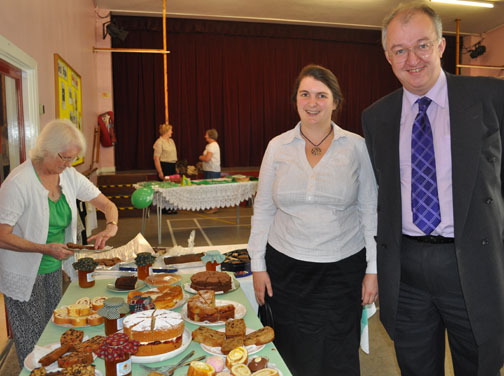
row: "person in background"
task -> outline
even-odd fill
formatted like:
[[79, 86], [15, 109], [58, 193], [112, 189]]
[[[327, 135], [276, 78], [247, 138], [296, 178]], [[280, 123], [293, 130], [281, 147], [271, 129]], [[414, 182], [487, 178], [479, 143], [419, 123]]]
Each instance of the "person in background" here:
[[[208, 129], [205, 134], [205, 139], [207, 143], [202, 155], [199, 156], [199, 160], [202, 161], [203, 177], [205, 179], [215, 179], [221, 177], [220, 154], [220, 148], [217, 142], [218, 137], [218, 133], [216, 129]], [[218, 212], [219, 209], [213, 208], [206, 211], [207, 214], [214, 214]]]
[[455, 376], [498, 375], [504, 359], [504, 189], [503, 184], [504, 82], [495, 78], [454, 76], [441, 70], [441, 58], [446, 47], [440, 16], [424, 2], [402, 3], [383, 21], [382, 42], [386, 58], [403, 87], [376, 102], [363, 112], [362, 120], [365, 137], [379, 188], [378, 209], [377, 255], [381, 321], [394, 342], [397, 359], [402, 375], [441, 376], [445, 371], [445, 337], [447, 332]]
[[88, 201], [105, 214], [106, 222], [105, 229], [87, 239], [94, 242], [95, 249], [102, 249], [109, 238], [115, 236], [118, 230], [118, 211], [115, 205], [108, 199], [84, 176], [72, 167], [72, 163], [81, 155], [85, 154], [86, 144], [83, 134], [68, 120], [59, 119], [49, 122], [41, 131], [35, 146], [30, 152], [30, 158], [14, 169], [0, 187], [0, 292], [4, 294], [8, 319], [12, 329], [19, 362], [21, 367], [26, 356], [32, 351], [62, 296], [62, 268], [70, 277], [75, 275], [72, 266], [73, 252], [66, 247], [67, 242], [76, 242], [77, 230], [77, 214], [76, 200]]
[[258, 192], [255, 200], [250, 237], [248, 244], [256, 299], [259, 305], [269, 304], [273, 317], [276, 346], [293, 375], [360, 375], [359, 352], [362, 305], [374, 303], [377, 293], [375, 250], [377, 187], [363, 137], [344, 130], [331, 120], [334, 114], [341, 106], [343, 98], [337, 79], [331, 71], [318, 65], [308, 65], [299, 73], [291, 99], [296, 106], [301, 121], [294, 128], [269, 141], [260, 169]]
[[[176, 146], [173, 139], [171, 138], [173, 134], [173, 129], [172, 125], [165, 123], [159, 125], [160, 136], [153, 145], [154, 153], [153, 157], [156, 170], [158, 174], [159, 180], [164, 181], [169, 176], [177, 174], [178, 172], [176, 165], [177, 161], [177, 153]], [[177, 210], [173, 209], [167, 209], [163, 208], [162, 212], [166, 214], [177, 214]]]
[[164, 123], [159, 126], [160, 136], [153, 145], [154, 153], [153, 159], [158, 176], [161, 181], [165, 181], [165, 177], [176, 174], [177, 151], [176, 146], [172, 138], [173, 132], [173, 128], [171, 124]]

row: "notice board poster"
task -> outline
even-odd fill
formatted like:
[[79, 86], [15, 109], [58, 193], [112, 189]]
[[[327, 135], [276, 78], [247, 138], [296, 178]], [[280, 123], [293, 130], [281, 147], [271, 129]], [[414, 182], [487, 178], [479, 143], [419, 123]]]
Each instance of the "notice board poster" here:
[[[69, 119], [76, 127], [82, 131], [82, 96], [81, 77], [62, 57], [55, 53], [54, 56], [54, 62], [55, 92], [56, 118], [60, 118]], [[79, 156], [77, 160], [73, 164], [74, 166], [84, 163], [84, 156]]]

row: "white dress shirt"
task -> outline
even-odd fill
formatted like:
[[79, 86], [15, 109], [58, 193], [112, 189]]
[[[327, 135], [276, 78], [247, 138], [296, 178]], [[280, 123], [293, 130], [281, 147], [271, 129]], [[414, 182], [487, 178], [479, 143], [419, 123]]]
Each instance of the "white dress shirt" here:
[[[452, 186], [452, 169], [450, 122], [447, 82], [445, 74], [443, 70], [433, 87], [424, 95], [433, 100], [426, 111], [432, 129], [438, 193], [441, 216], [441, 221], [431, 235], [441, 235], [447, 237], [454, 237], [453, 201]], [[403, 94], [402, 110], [400, 128], [400, 168], [402, 212], [402, 233], [413, 236], [426, 236], [414, 223], [411, 204], [411, 147], [412, 129], [418, 110], [418, 104], [414, 103], [421, 97], [404, 89]]]
[[308, 162], [305, 152], [305, 142], [300, 133], [300, 122], [296, 127], [278, 136], [271, 140], [264, 155], [260, 170], [258, 190], [254, 206], [254, 214], [251, 220], [252, 227], [248, 245], [248, 250], [252, 260], [252, 271], [266, 271], [266, 266], [264, 257], [267, 243], [280, 252], [292, 258], [304, 261], [324, 263], [339, 261], [357, 253], [366, 246], [367, 273], [376, 273], [376, 246], [375, 241], [377, 217], [376, 213], [377, 189], [375, 180], [364, 139], [360, 136], [344, 130], [333, 123], [334, 137], [328, 150], [313, 169]]

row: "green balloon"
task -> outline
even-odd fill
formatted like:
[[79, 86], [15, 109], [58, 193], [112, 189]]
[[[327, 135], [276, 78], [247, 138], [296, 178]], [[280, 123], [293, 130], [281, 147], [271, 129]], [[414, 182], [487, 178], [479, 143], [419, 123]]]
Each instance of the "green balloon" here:
[[143, 209], [147, 207], [152, 203], [153, 199], [153, 192], [152, 188], [139, 188], [133, 193], [131, 197], [131, 201], [134, 207], [138, 209]]

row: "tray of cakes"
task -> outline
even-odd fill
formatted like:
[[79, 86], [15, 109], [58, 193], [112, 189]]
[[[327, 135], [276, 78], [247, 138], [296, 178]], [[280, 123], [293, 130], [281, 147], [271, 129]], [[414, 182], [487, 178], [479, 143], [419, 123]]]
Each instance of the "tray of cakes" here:
[[240, 283], [231, 273], [215, 271], [204, 271], [193, 274], [190, 278], [190, 282], [186, 282], [184, 285], [184, 289], [188, 292], [195, 294], [201, 290], [213, 290], [218, 295], [234, 291], [240, 287]]
[[227, 320], [243, 318], [246, 313], [246, 307], [240, 303], [228, 300], [215, 300], [215, 292], [211, 290], [200, 290], [197, 294], [189, 298], [187, 304], [184, 305], [181, 312], [184, 320], [197, 325], [212, 326], [224, 325]]
[[83, 331], [74, 329], [69, 329], [61, 335], [59, 342], [43, 346], [38, 346], [24, 359], [24, 367], [34, 374], [45, 374], [45, 372], [56, 372], [65, 369], [65, 374], [76, 375], [102, 375], [99, 371], [94, 369], [95, 367], [92, 363], [96, 357], [95, 353], [105, 338], [106, 337], [98, 335], [91, 338], [86, 337]]
[[84, 297], [80, 298], [73, 304], [66, 306], [62, 306], [55, 309], [51, 318], [51, 320], [54, 324], [65, 327], [81, 327], [96, 326], [101, 324], [104, 322], [104, 318], [95, 312], [103, 306], [103, 302], [108, 298], [104, 296], [92, 297], [94, 298]]
[[240, 346], [233, 349], [225, 356], [213, 355], [208, 357], [204, 360], [198, 361], [193, 361], [189, 364], [189, 368], [187, 372], [187, 376], [216, 375], [225, 374], [235, 376], [282, 376], [281, 371], [277, 369], [276, 365], [270, 362], [267, 357], [259, 356], [249, 357], [250, 353], [244, 347]]

